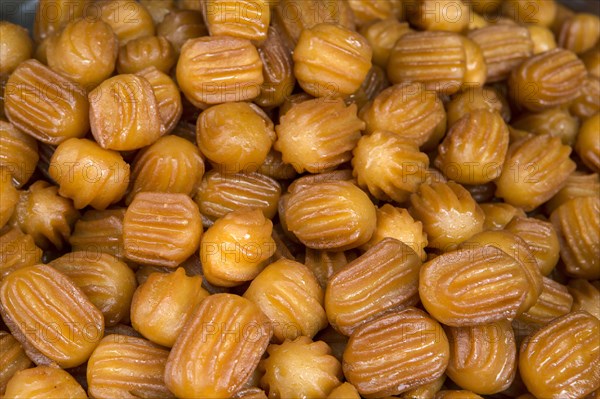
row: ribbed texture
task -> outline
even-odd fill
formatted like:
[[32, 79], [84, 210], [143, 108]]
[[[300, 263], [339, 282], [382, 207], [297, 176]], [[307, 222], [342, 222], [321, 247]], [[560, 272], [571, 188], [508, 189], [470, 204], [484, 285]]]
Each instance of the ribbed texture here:
[[558, 48], [530, 57], [512, 71], [509, 81], [510, 96], [519, 104], [534, 112], [566, 104], [575, 99], [579, 95], [580, 87], [583, 82], [587, 72], [583, 63], [573, 52]]
[[501, 175], [496, 181], [497, 188], [496, 195], [503, 198], [507, 202], [515, 206], [520, 207], [527, 211], [531, 211], [549, 199], [561, 189], [569, 176], [575, 169], [577, 165], [569, 158], [572, 148], [562, 144], [559, 138], [547, 135], [529, 137], [523, 141], [516, 142], [510, 147], [504, 167]]
[[449, 377], [463, 388], [482, 394], [493, 394], [507, 389], [513, 382], [516, 372], [517, 349], [515, 345], [515, 338], [510, 322], [502, 321], [496, 323], [470, 327], [450, 327], [446, 329], [450, 343], [450, 360], [447, 371]]
[[282, 33], [289, 51], [292, 52], [303, 30], [309, 29], [318, 24], [326, 22], [331, 23], [336, 23], [349, 29], [355, 30], [354, 16], [351, 9], [346, 1], [342, 0], [328, 0], [324, 3], [323, 0], [280, 0], [274, 9], [273, 24]]
[[47, 53], [48, 65], [54, 70], [70, 78], [89, 90], [97, 85], [110, 76], [114, 70], [117, 57], [119, 43], [110, 26], [99, 20], [85, 18], [71, 22], [65, 27], [57, 38], [49, 41]]
[[3, 316], [8, 318], [33, 347], [50, 360], [65, 368], [77, 366], [86, 361], [103, 335], [104, 323], [102, 314], [87, 298], [83, 292], [72, 283], [65, 275], [46, 265], [36, 265], [17, 270], [10, 274], [3, 280], [0, 289]]
[[343, 250], [357, 247], [367, 242], [371, 237], [376, 225], [376, 215], [375, 208], [368, 196], [351, 182], [332, 182], [316, 183], [300, 191], [292, 192], [285, 211], [287, 226], [304, 244], [313, 249], [330, 249]]
[[153, 145], [139, 152], [132, 164], [131, 179], [133, 183], [126, 199], [129, 204], [138, 192], [154, 192], [177, 193], [189, 195], [195, 194], [203, 176], [205, 167], [204, 162], [196, 145], [180, 137], [170, 135], [161, 138]]
[[559, 241], [555, 230], [551, 223], [536, 218], [516, 217], [506, 226], [506, 230], [520, 237], [526, 242], [540, 269], [542, 275], [549, 275], [558, 261], [559, 255]]
[[370, 241], [360, 248], [367, 250], [379, 242], [388, 237], [394, 238], [407, 245], [423, 260], [427, 258], [425, 251], [428, 242], [427, 237], [423, 230], [423, 226], [421, 222], [415, 221], [406, 209], [394, 207], [390, 204], [385, 204], [377, 209], [377, 227]]
[[294, 73], [300, 85], [307, 93], [317, 97], [342, 97], [354, 93], [360, 86], [371, 67], [372, 50], [366, 39], [358, 33], [336, 24], [320, 24], [308, 29], [303, 30], [293, 52], [294, 68]]
[[[583, 397], [597, 389], [600, 382], [600, 348], [598, 344], [598, 337], [600, 333], [600, 321], [586, 312], [574, 312], [557, 319], [530, 337], [521, 348], [519, 360], [519, 369], [524, 382], [528, 389], [535, 397], [546, 398]], [[541, 374], [551, 376], [553, 378], [539, 378]]]
[[45, 249], [54, 246], [60, 251], [68, 241], [75, 222], [80, 216], [79, 212], [75, 209], [71, 200], [58, 196], [58, 188], [42, 180], [38, 180], [30, 186], [28, 190], [20, 192], [20, 197], [13, 218], [15, 224], [25, 233], [31, 235], [38, 246]]
[[360, 138], [360, 133], [365, 127], [365, 123], [358, 118], [356, 105], [345, 106], [343, 100], [321, 99], [314, 99], [302, 102], [293, 106], [280, 120], [280, 124], [276, 126], [276, 130], [278, 138], [274, 145], [274, 149], [281, 152], [283, 161], [290, 164], [300, 173], [306, 171], [313, 173], [319, 173], [335, 167], [350, 160], [352, 156], [351, 152]]
[[150, 67], [136, 73], [136, 75], [145, 79], [150, 83], [157, 102], [158, 112], [164, 129], [165, 135], [172, 131], [180, 120], [183, 110], [181, 95], [179, 89], [173, 80], [167, 74], [160, 71], [153, 67]]
[[445, 124], [446, 117], [444, 106], [438, 96], [426, 90], [424, 85], [420, 83], [400, 83], [384, 90], [376, 97], [371, 105], [361, 112], [361, 117], [366, 123], [366, 130], [369, 134], [379, 130], [387, 130], [395, 133], [419, 146], [423, 145], [434, 133], [439, 124]]
[[89, 105], [84, 90], [76, 83], [67, 79], [36, 60], [31, 59], [20, 64], [10, 76], [6, 84], [5, 113], [10, 122], [20, 130], [47, 144], [56, 145], [71, 137], [80, 137], [86, 134], [89, 129], [88, 109]]
[[261, 86], [260, 96], [253, 101], [261, 107], [269, 107], [281, 105], [289, 96], [294, 88], [295, 80], [293, 73], [293, 62], [291, 54], [287, 49], [278, 30], [270, 26], [266, 40], [262, 45], [257, 48], [258, 52], [263, 64], [263, 70], [264, 82]]
[[155, 193], [146, 192], [137, 195], [126, 211], [123, 224], [123, 237], [126, 258], [137, 262], [152, 265], [174, 267], [181, 263], [197, 250], [202, 230], [201, 218], [197, 206], [187, 195], [181, 194]]
[[91, 210], [86, 211], [80, 219], [76, 222], [72, 233], [69, 240], [73, 251], [83, 251], [105, 253], [115, 256], [121, 260], [124, 256], [124, 250], [122, 234], [123, 228], [123, 220], [125, 213], [125, 208], [117, 208], [103, 211]]
[[59, 194], [72, 199], [76, 209], [81, 209], [89, 205], [100, 210], [105, 209], [111, 204], [120, 200], [125, 193], [129, 180], [130, 171], [129, 166], [117, 152], [102, 149], [96, 142], [86, 139], [69, 139], [58, 147], [52, 156], [49, 169], [50, 176], [59, 186]]
[[15, 373], [30, 367], [32, 363], [25, 353], [20, 343], [10, 334], [4, 331], [0, 331], [0, 359], [2, 359], [2, 368], [0, 371], [0, 392], [4, 393], [6, 385]]
[[270, 2], [266, 0], [207, 0], [204, 6], [206, 22], [209, 31], [212, 36], [231, 36], [251, 40], [258, 43], [264, 41], [267, 37], [270, 19]]
[[551, 279], [543, 277], [543, 288], [541, 294], [534, 306], [519, 316], [518, 320], [539, 325], [544, 325], [556, 318], [564, 315], [570, 312], [572, 307], [573, 299], [565, 286]]
[[230, 212], [245, 207], [256, 209], [260, 209], [267, 218], [273, 218], [277, 211], [277, 204], [282, 191], [279, 183], [273, 179], [259, 173], [238, 174], [226, 175], [213, 170], [205, 174], [200, 186], [195, 200], [202, 214], [212, 220], [216, 220]]
[[415, 303], [418, 292], [418, 280], [421, 261], [418, 255], [408, 246], [393, 238], [387, 238], [374, 246], [364, 254], [344, 267], [330, 278], [326, 288], [325, 304], [327, 315], [332, 326], [345, 335], [350, 335], [358, 327], [383, 314]]
[[516, 67], [531, 56], [533, 52], [533, 43], [526, 27], [519, 26], [515, 24], [495, 24], [469, 32], [468, 37], [481, 47], [487, 67], [487, 83], [504, 80], [510, 73]]
[[22, 187], [29, 179], [34, 172], [39, 159], [37, 141], [32, 137], [21, 132], [8, 122], [0, 120], [0, 167], [6, 167], [11, 174], [13, 181], [18, 188]]
[[423, 223], [423, 229], [427, 234], [430, 247], [446, 250], [450, 250], [483, 229], [484, 216], [483, 212], [467, 190], [460, 185], [453, 182], [441, 183], [423, 184], [419, 187], [418, 192], [411, 195], [410, 200], [411, 205], [409, 211], [414, 218]]
[[268, 344], [272, 334], [270, 323], [258, 307], [248, 300], [232, 294], [214, 294], [203, 300], [188, 320], [170, 353], [165, 372], [165, 381], [170, 390], [179, 398], [197, 398], [201, 397], [218, 398], [229, 398], [242, 387], [256, 367]]
[[90, 121], [92, 133], [95, 139], [102, 148], [123, 151], [135, 150], [151, 144], [165, 133], [159, 115], [157, 101], [151, 85], [146, 79], [130, 74], [123, 74], [107, 79], [89, 94], [90, 102]]
[[256, 303], [263, 312], [273, 322], [274, 336], [280, 343], [286, 339], [292, 340], [301, 335], [312, 338], [317, 332], [327, 326], [327, 317], [323, 308], [323, 290], [319, 285], [315, 277], [307, 267], [297, 262], [286, 259], [282, 259], [270, 265], [253, 280], [243, 296]]
[[396, 43], [391, 53], [387, 67], [389, 77], [392, 83], [417, 82], [423, 82], [427, 89], [452, 95], [460, 89], [466, 72], [466, 59], [465, 50], [460, 35], [448, 32], [419, 32], [411, 33], [401, 36]]
[[340, 363], [331, 353], [331, 348], [323, 341], [313, 342], [310, 338], [302, 336], [293, 341], [287, 341], [280, 345], [270, 344], [267, 351], [269, 356], [260, 363], [259, 370], [266, 370], [260, 381], [260, 386], [267, 391], [270, 399], [283, 399], [296, 397], [301, 398], [325, 398], [329, 392], [339, 385], [342, 376]]
[[557, 40], [559, 46], [572, 51], [578, 54], [582, 53], [591, 48], [596, 44], [600, 36], [600, 20], [598, 16], [593, 14], [579, 13], [565, 20], [561, 25]]
[[444, 140], [438, 148], [438, 155], [435, 161], [435, 166], [450, 179], [463, 184], [482, 184], [492, 181], [500, 175], [509, 145], [509, 132], [506, 124], [499, 113], [486, 110], [475, 110], [457, 121], [449, 130]]
[[524, 271], [515, 259], [495, 247], [487, 246], [476, 249], [463, 249], [445, 253], [424, 264], [420, 271], [419, 292], [421, 300], [427, 311], [440, 322], [450, 326], [467, 326], [493, 322], [506, 319], [511, 320], [515, 317], [529, 290], [529, 282]]
[[235, 101], [242, 101], [254, 98], [259, 94], [260, 86], [263, 82], [262, 65], [258, 52], [249, 40], [223, 36], [196, 38], [188, 41], [183, 45], [177, 67], [177, 80], [181, 89], [189, 100], [197, 106], [203, 103], [214, 104]]
[[146, 280], [135, 292], [131, 305], [131, 323], [133, 328], [152, 341], [169, 348], [173, 346], [186, 321], [198, 303], [208, 296], [208, 292], [201, 287], [203, 278], [199, 275], [193, 276], [187, 276], [184, 268], [178, 268], [172, 273], [151, 273]]
[[108, 335], [100, 343], [92, 355], [87, 365], [87, 378], [89, 394], [95, 398], [174, 398], [173, 394], [167, 389], [163, 380], [165, 367], [169, 351], [155, 345], [144, 339], [121, 335]]
[[353, 151], [352, 165], [354, 169], [353, 173], [360, 187], [367, 188], [372, 195], [381, 200], [393, 200], [399, 203], [406, 201], [412, 193], [416, 191], [425, 178], [425, 171], [429, 165], [429, 160], [426, 154], [420, 151], [416, 145], [394, 133], [386, 131], [378, 131], [370, 135], [363, 136], [358, 142]]
[[130, 41], [119, 49], [117, 68], [118, 73], [122, 74], [131, 73], [135, 73], [149, 67], [155, 67], [160, 71], [167, 73], [176, 62], [176, 57], [174, 49], [168, 40], [161, 36], [147, 36]]
[[[466, 248], [468, 249], [481, 250], [483, 255], [496, 248], [507, 254], [517, 262], [525, 276], [528, 282], [528, 287], [525, 299], [519, 308], [518, 315], [530, 308], [535, 304], [543, 289], [542, 275], [536, 260], [530, 250], [529, 246], [524, 240], [517, 236], [508, 232], [502, 230], [500, 231], [484, 231], [472, 237], [468, 240], [461, 244], [460, 249]], [[492, 248], [484, 248], [489, 244]]]
[[218, 171], [222, 173], [235, 173], [239, 172], [250, 173], [256, 171], [264, 161], [276, 137], [273, 124], [271, 120], [262, 109], [253, 104], [246, 102], [237, 102], [216, 105], [203, 111], [197, 121], [196, 137], [198, 146], [203, 155], [210, 160]]
[[5, 277], [14, 270], [24, 267], [33, 265], [41, 262], [42, 256], [42, 250], [36, 246], [33, 238], [29, 235], [22, 233], [20, 228], [14, 227], [7, 231], [0, 236], [0, 279]]
[[212, 284], [223, 287], [231, 287], [253, 279], [258, 275], [267, 264], [268, 259], [276, 252], [276, 244], [272, 237], [273, 224], [271, 220], [264, 217], [260, 210], [242, 209], [230, 213], [215, 222], [204, 234], [200, 247], [200, 258], [202, 265], [204, 277]]
[[111, 255], [94, 252], [82, 252], [70, 252], [48, 264], [53, 267], [71, 279], [86, 295], [91, 302], [103, 313], [106, 326], [112, 326], [128, 315], [132, 297], [137, 285], [134, 273], [127, 265]]
[[432, 381], [441, 376], [445, 370], [449, 360], [449, 346], [447, 338], [441, 326], [424, 312], [413, 307], [402, 311], [383, 316], [357, 329], [351, 337], [344, 353], [343, 370], [346, 377], [357, 389], [362, 396], [383, 397], [389, 395], [395, 395]]
[[561, 258], [564, 262], [567, 274], [572, 277], [590, 279], [600, 279], [600, 199], [596, 197], [582, 197], [570, 200], [554, 211], [551, 216], [551, 220], [558, 234], [560, 245]]
[[576, 117], [570, 114], [568, 110], [561, 108], [553, 108], [545, 111], [533, 113], [527, 113], [521, 116], [517, 119], [511, 122], [511, 126], [517, 129], [538, 135], [549, 134], [553, 136], [560, 137], [563, 143], [569, 145], [573, 145], [575, 141], [579, 128], [579, 122]]

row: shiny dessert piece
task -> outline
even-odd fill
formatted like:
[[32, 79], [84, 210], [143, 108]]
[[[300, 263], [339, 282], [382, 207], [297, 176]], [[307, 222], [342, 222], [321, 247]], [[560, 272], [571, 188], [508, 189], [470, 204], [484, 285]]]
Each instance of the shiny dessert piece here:
[[[600, 350], [597, 339], [600, 329], [600, 321], [585, 311], [577, 311], [556, 319], [527, 339], [521, 346], [519, 360], [519, 368], [522, 379], [530, 392], [537, 397], [550, 397], [563, 395], [583, 397], [597, 389], [600, 383]], [[538, 378], [542, 375], [549, 378]]]
[[76, 209], [81, 209], [89, 205], [98, 210], [104, 210], [110, 205], [117, 202], [124, 196], [129, 182], [130, 170], [129, 165], [125, 162], [120, 154], [114, 151], [104, 149], [95, 142], [87, 139], [77, 139], [73, 138], [66, 141], [57, 147], [50, 160], [49, 175], [59, 185], [59, 195], [72, 199]]
[[91, 130], [94, 138], [102, 148], [111, 150], [124, 151], [135, 150], [150, 145], [167, 132], [161, 121], [161, 117], [158, 111], [158, 102], [152, 86], [148, 80], [141, 76], [130, 74], [121, 74], [105, 80], [89, 94], [90, 102], [90, 120]]
[[214, 294], [203, 300], [188, 319], [169, 354], [164, 375], [164, 380], [169, 390], [179, 398], [196, 398], [200, 397], [229, 398], [242, 388], [258, 364], [267, 347], [273, 332], [268, 319], [256, 305], [248, 300], [233, 294]]
[[101, 398], [134, 396], [141, 397], [175, 398], [166, 386], [163, 377], [169, 351], [142, 338], [116, 334], [111, 334], [105, 336], [91, 355], [87, 365], [87, 373], [88, 392], [91, 396]]
[[244, 208], [229, 213], [215, 222], [205, 233], [200, 244], [200, 259], [202, 263], [204, 276], [211, 284], [224, 287], [232, 287], [254, 279], [266, 266], [270, 257], [275, 253], [276, 245], [272, 237], [273, 223], [262, 214], [261, 210]]
[[70, 278], [87, 296], [90, 301], [102, 312], [106, 326], [113, 326], [129, 316], [132, 298], [137, 285], [134, 273], [128, 265], [111, 255], [94, 252], [77, 251], [68, 253], [52, 261], [48, 264]]
[[136, 195], [126, 211], [123, 222], [123, 240], [126, 258], [139, 263], [158, 266], [176, 267], [196, 252], [203, 232], [200, 213], [196, 204], [186, 194], [143, 192]]
[[367, 195], [352, 183], [343, 181], [316, 183], [308, 186], [301, 190], [292, 191], [285, 209], [287, 228], [296, 235], [300, 241], [310, 248], [344, 250], [358, 247], [369, 241], [376, 227], [376, 216], [375, 207]]
[[341, 384], [342, 370], [340, 362], [331, 355], [331, 349], [324, 341], [312, 341], [309, 337], [301, 336], [292, 341], [287, 340], [280, 345], [272, 343], [267, 349], [268, 357], [261, 361], [259, 368], [266, 370], [260, 381], [260, 385], [267, 391], [270, 398], [279, 399], [287, 398], [297, 395], [303, 397], [326, 397], [328, 393]]
[[65, 275], [50, 266], [39, 264], [21, 268], [11, 273], [3, 279], [0, 287], [1, 309], [2, 317], [9, 326], [13, 335], [17, 335], [27, 354], [39, 365], [47, 365], [56, 364], [63, 368], [74, 367], [86, 362], [102, 337], [104, 329], [104, 319], [100, 310], [95, 307], [82, 290], [78, 287]]
[[418, 299], [418, 278], [421, 261], [419, 256], [408, 246], [393, 238], [385, 238], [371, 248], [361, 256], [344, 266], [329, 278], [325, 294], [325, 307], [330, 324], [343, 334], [350, 336], [357, 328], [382, 315], [415, 304]]
[[70, 138], [82, 137], [88, 132], [90, 125], [89, 109], [90, 105], [83, 87], [74, 81], [56, 72], [34, 59], [30, 59], [20, 64], [10, 76], [6, 84], [5, 93], [5, 112], [8, 119], [17, 129], [47, 144], [57, 145]]
[[131, 322], [133, 327], [149, 340], [155, 343], [169, 348], [173, 346], [189, 316], [197, 305], [210, 294], [202, 286], [202, 276], [187, 276], [183, 268], [178, 268], [172, 273], [151, 273], [143, 284], [136, 289], [131, 303]]
[[260, 94], [260, 85], [264, 82], [263, 73], [263, 65], [256, 47], [249, 40], [225, 36], [205, 36], [188, 40], [182, 47], [176, 70], [178, 84], [188, 100], [197, 107], [204, 108], [208, 105], [217, 104], [226, 102], [251, 100]]
[[312, 99], [293, 105], [280, 119], [280, 123], [276, 126], [277, 140], [274, 145], [274, 149], [281, 152], [283, 161], [292, 165], [297, 172], [322, 173], [352, 159], [352, 150], [360, 138], [360, 133], [365, 127], [365, 123], [358, 118], [356, 105], [352, 104], [347, 106], [342, 99]]
[[281, 259], [268, 266], [253, 279], [243, 296], [256, 304], [270, 320], [273, 326], [273, 339], [278, 343], [288, 340], [293, 340], [300, 336], [313, 338], [317, 332], [327, 326], [327, 318], [324, 307], [324, 291], [320, 286], [313, 273], [304, 265], [288, 259]]
[[343, 356], [343, 370], [346, 377], [357, 389], [361, 396], [370, 397], [382, 397], [388, 395], [396, 395], [437, 379], [444, 373], [449, 361], [449, 346], [447, 338], [441, 326], [424, 312], [415, 308], [408, 308], [402, 311], [393, 312], [382, 316], [356, 329], [351, 336]]
[[322, 23], [303, 30], [293, 51], [294, 72], [299, 84], [307, 93], [316, 97], [344, 97], [356, 91], [360, 86], [371, 67], [372, 50], [367, 40], [359, 34], [338, 24]]
[[110, 25], [101, 20], [82, 18], [68, 23], [62, 31], [53, 39], [48, 42], [47, 51], [47, 63], [53, 70], [66, 76], [78, 83], [84, 88], [89, 91], [111, 76], [115, 68], [119, 47], [119, 42]]

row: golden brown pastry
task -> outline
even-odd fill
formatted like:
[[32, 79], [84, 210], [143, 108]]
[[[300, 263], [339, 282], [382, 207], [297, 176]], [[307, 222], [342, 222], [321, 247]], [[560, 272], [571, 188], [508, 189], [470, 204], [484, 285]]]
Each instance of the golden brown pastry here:
[[180, 88], [190, 102], [199, 108], [205, 108], [207, 104], [217, 104], [226, 102], [251, 100], [260, 94], [260, 85], [264, 82], [263, 73], [263, 65], [256, 47], [249, 40], [225, 36], [206, 36], [189, 40], [182, 46], [176, 70], [177, 80]]
[[47, 63], [54, 70], [68, 77], [90, 91], [103, 81], [112, 75], [116, 65], [119, 43], [117, 37], [110, 26], [101, 20], [84, 18], [68, 23], [55, 39], [49, 41], [47, 49]]
[[293, 51], [294, 72], [299, 84], [307, 93], [316, 97], [343, 97], [357, 91], [371, 67], [372, 50], [366, 39], [359, 34], [337, 24], [323, 23], [303, 30]]
[[360, 138], [360, 133], [365, 127], [365, 123], [357, 117], [357, 107], [353, 104], [347, 106], [342, 99], [332, 99], [327, 98], [307, 100], [292, 106], [280, 119], [280, 123], [276, 126], [277, 140], [274, 145], [274, 149], [281, 152], [283, 161], [292, 165], [297, 172], [321, 173], [337, 166], [351, 159], [351, 152]]
[[20, 63], [32, 57], [33, 51], [33, 42], [30, 37], [28, 32], [25, 28], [7, 21], [0, 21], [0, 75], [8, 75], [12, 73]]
[[20, 64], [10, 76], [6, 84], [5, 99], [5, 114], [9, 121], [21, 131], [47, 144], [57, 145], [70, 138], [84, 137], [89, 128], [89, 104], [84, 89], [77, 83], [54, 71], [36, 60], [30, 59]]
[[258, 107], [248, 102], [229, 102], [210, 107], [202, 112], [198, 119], [196, 129], [198, 146], [203, 155], [215, 165], [215, 169], [224, 174], [230, 174], [240, 172], [248, 173], [255, 172], [264, 161], [276, 137], [273, 124], [269, 117]]

